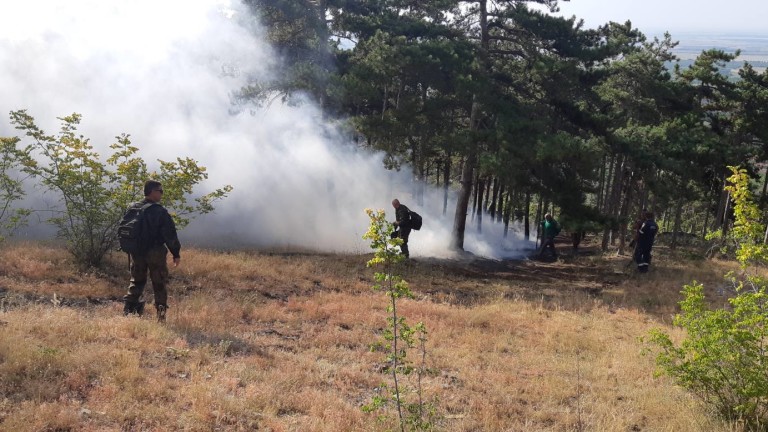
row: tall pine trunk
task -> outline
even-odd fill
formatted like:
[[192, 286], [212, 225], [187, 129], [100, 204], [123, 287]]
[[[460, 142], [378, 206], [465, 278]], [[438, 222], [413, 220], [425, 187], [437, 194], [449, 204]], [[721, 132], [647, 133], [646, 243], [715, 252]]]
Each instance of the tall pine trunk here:
[[[470, 110], [469, 129], [472, 136], [466, 162], [462, 171], [461, 182], [461, 189], [457, 201], [452, 232], [451, 247], [457, 250], [463, 250], [468, 206], [472, 188], [473, 175], [478, 161], [479, 146], [474, 135], [478, 128], [480, 112], [480, 106], [476, 96], [474, 96]], [[488, 23], [487, 0], [478, 0], [480, 36], [480, 49], [478, 55], [481, 65], [481, 72], [487, 72], [491, 69], [488, 63], [489, 38]]]
[[491, 221], [494, 221], [496, 218], [497, 204], [499, 189], [499, 183], [498, 178], [494, 178], [493, 181], [491, 201], [490, 203], [489, 210]]
[[480, 184], [479, 173], [475, 174], [473, 190], [472, 195], [473, 193], [472, 210], [472, 221], [475, 218], [478, 205], [479, 195], [479, 191], [481, 187]]
[[477, 221], [476, 228], [478, 233], [482, 232], [482, 222], [484, 210], [483, 206], [485, 186], [485, 180], [481, 178], [478, 182], [478, 187], [479, 194], [477, 202], [476, 215], [476, 223]]
[[725, 188], [727, 185], [727, 178], [724, 174], [722, 184], [723, 185], [720, 191], [717, 209], [715, 219], [713, 220], [713, 224], [712, 229], [715, 230], [722, 229], [725, 217], [724, 216], [726, 211], [727, 203], [729, 200], [729, 195]]
[[[467, 217], [470, 198], [472, 191], [474, 172], [477, 161], [477, 154], [478, 148], [477, 143], [470, 143], [470, 149], [462, 169], [461, 178], [461, 187], [458, 197], [454, 217], [454, 221], [450, 247], [455, 250], [464, 250], [464, 241]], [[470, 117], [470, 127], [471, 131], [476, 131], [477, 127], [477, 117], [479, 114], [479, 104], [473, 100]]]
[[506, 238], [508, 234], [509, 223], [512, 211], [512, 195], [511, 191], [507, 191], [507, 198], [503, 210], [504, 235], [504, 238]]
[[610, 195], [606, 200], [606, 214], [611, 224], [604, 227], [601, 247], [603, 251], [607, 250], [613, 229], [617, 216], [623, 180], [623, 171], [622, 167], [623, 163], [623, 156], [619, 155], [614, 162], [613, 175], [613, 180], [609, 188], [610, 190]]
[[537, 248], [538, 246], [538, 242], [540, 238], [541, 233], [540, 232], [540, 226], [542, 217], [543, 205], [543, 197], [540, 193], [538, 197], [537, 209], [535, 217], [535, 225], [537, 236], [536, 241], [537, 239]]
[[620, 222], [619, 237], [619, 247], [617, 253], [619, 255], [624, 255], [625, 241], [627, 234], [628, 217], [634, 188], [633, 179], [634, 181], [634, 173], [629, 176], [628, 184], [619, 215]]
[[682, 197], [680, 197], [677, 203], [675, 214], [675, 218], [670, 249], [674, 250], [677, 248], [678, 238], [679, 233], [681, 230], [681, 225], [683, 205], [684, 201]]
[[445, 163], [443, 169], [444, 169], [443, 180], [444, 181], [443, 188], [443, 215], [447, 214], [448, 203], [449, 191], [450, 178], [451, 164], [451, 157], [450, 152], [446, 158]]
[[524, 226], [524, 237], [526, 241], [530, 240], [530, 215], [531, 195], [530, 191], [526, 191], [525, 198]]
[[497, 209], [497, 215], [496, 222], [501, 222], [503, 217], [503, 211], [505, 202], [504, 185], [500, 185], [499, 188], [498, 200]]

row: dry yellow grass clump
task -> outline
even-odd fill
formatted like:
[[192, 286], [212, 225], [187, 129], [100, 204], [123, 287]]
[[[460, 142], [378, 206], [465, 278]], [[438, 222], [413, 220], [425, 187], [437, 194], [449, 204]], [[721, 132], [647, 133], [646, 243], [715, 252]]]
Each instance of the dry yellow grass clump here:
[[[386, 412], [383, 420], [360, 409], [390, 377], [381, 372], [384, 353], [370, 350], [386, 325], [386, 298], [370, 289], [373, 271], [365, 268], [366, 256], [239, 252], [185, 251], [181, 267], [172, 270], [170, 311], [166, 325], [155, 323], [152, 307], [143, 318], [121, 316], [126, 273], [124, 256], [115, 256], [106, 270], [96, 274], [77, 274], [62, 250], [32, 244], [4, 246], [0, 258], [0, 431], [154, 431], [173, 430], [370, 431], [393, 429], [395, 412]], [[713, 292], [729, 263], [712, 262], [705, 265], [657, 260], [655, 272], [641, 277], [623, 272], [624, 261], [596, 257], [579, 257], [556, 263], [430, 260], [421, 258], [401, 269], [418, 298], [401, 302], [401, 312], [411, 322], [424, 321], [429, 331], [424, 395], [438, 407], [433, 429], [451, 431], [696, 431], [725, 431], [734, 429], [713, 419], [691, 396], [665, 379], [654, 379], [652, 358], [640, 355], [643, 346], [637, 339], [654, 326], [668, 327], [682, 284], [694, 279], [710, 283]]]

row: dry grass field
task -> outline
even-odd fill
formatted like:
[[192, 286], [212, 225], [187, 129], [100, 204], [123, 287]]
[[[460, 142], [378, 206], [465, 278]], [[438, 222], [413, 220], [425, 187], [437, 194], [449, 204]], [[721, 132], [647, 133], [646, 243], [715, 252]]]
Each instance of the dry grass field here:
[[[364, 266], [369, 256], [274, 252], [223, 252], [185, 249], [180, 267], [172, 270], [168, 322], [157, 324], [151, 305], [143, 317], [123, 317], [121, 299], [127, 281], [127, 257], [116, 254], [102, 274], [77, 274], [63, 249], [36, 244], [4, 245], [0, 250], [0, 431], [379, 431], [396, 429], [394, 411], [368, 415], [360, 409], [391, 376], [382, 373], [383, 353], [370, 350], [386, 325], [387, 298], [371, 289], [373, 272]], [[506, 262], [468, 258], [456, 260], [417, 258], [401, 270], [417, 298], [402, 301], [401, 312], [411, 322], [424, 321], [429, 331], [423, 394], [437, 407], [433, 430], [448, 431], [730, 431], [738, 428], [715, 420], [698, 401], [665, 378], [653, 378], [654, 365], [638, 338], [657, 325], [679, 336], [669, 325], [683, 284], [695, 278], [705, 284], [713, 302], [725, 302], [716, 289], [723, 284], [722, 274], [734, 267], [732, 263], [681, 259], [659, 248], [653, 271], [641, 277], [625, 266], [629, 258], [585, 254], [551, 263], [530, 261]]]

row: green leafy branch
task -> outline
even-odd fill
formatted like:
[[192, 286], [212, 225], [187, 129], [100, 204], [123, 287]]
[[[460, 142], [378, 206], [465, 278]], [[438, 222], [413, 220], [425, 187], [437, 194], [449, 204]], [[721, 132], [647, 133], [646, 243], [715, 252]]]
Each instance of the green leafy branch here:
[[[414, 297], [407, 282], [393, 272], [396, 265], [405, 259], [399, 249], [403, 239], [390, 237], [394, 226], [387, 221], [383, 210], [374, 211], [366, 209], [370, 222], [369, 228], [362, 238], [370, 240], [370, 245], [374, 252], [373, 258], [367, 262], [367, 267], [381, 267], [383, 271], [374, 273], [375, 283], [373, 289], [384, 292], [389, 299], [387, 309], [388, 315], [387, 322], [388, 326], [383, 333], [384, 347], [387, 352], [384, 371], [391, 374], [393, 382], [392, 388], [383, 383], [379, 388], [381, 393], [375, 396], [371, 402], [363, 407], [364, 412], [372, 412], [393, 402], [396, 407], [401, 432], [408, 424], [415, 430], [428, 430], [433, 426], [430, 420], [434, 415], [434, 409], [423, 400], [422, 387], [422, 378], [425, 373], [427, 331], [424, 323], [420, 322], [413, 327], [408, 324], [406, 318], [398, 315], [398, 299]], [[399, 377], [411, 375], [416, 370], [418, 379], [416, 391], [418, 398], [417, 403], [408, 403], [403, 396], [404, 389]], [[422, 353], [421, 364], [417, 369], [407, 357], [408, 350], [415, 347], [416, 339], [420, 343], [419, 347]], [[425, 411], [425, 406], [429, 411], [429, 417]]]

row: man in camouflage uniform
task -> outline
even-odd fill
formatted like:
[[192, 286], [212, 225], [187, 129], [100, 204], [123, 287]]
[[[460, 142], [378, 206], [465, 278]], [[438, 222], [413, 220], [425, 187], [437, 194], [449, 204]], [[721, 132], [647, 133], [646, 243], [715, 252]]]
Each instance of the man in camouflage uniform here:
[[159, 204], [163, 194], [162, 184], [154, 180], [148, 180], [145, 184], [144, 189], [145, 199], [132, 205], [138, 207], [153, 203], [144, 210], [145, 227], [148, 231], [144, 237], [148, 242], [143, 253], [131, 254], [131, 277], [128, 291], [124, 298], [124, 314], [143, 314], [144, 303], [141, 299], [147, 280], [147, 271], [151, 280], [154, 293], [158, 321], [164, 322], [167, 309], [167, 292], [166, 288], [169, 272], [167, 264], [167, 255], [169, 250], [173, 258], [174, 267], [178, 266], [180, 259], [180, 244], [173, 219], [165, 208]]
[[397, 230], [394, 234], [402, 239], [401, 252], [407, 258], [409, 258], [408, 241], [409, 235], [411, 231], [410, 220], [410, 210], [406, 206], [401, 204], [398, 199], [393, 199], [392, 204], [396, 212], [396, 220], [393, 224]]

